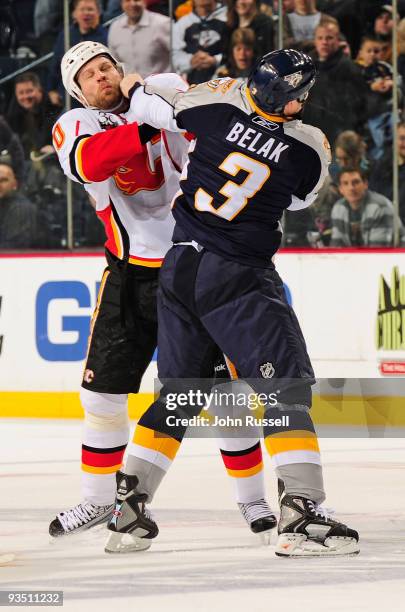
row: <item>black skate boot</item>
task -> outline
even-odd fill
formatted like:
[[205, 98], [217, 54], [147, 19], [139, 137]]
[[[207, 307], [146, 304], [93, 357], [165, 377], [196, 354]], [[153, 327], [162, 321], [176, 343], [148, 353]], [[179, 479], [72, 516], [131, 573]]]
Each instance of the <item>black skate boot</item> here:
[[259, 536], [263, 544], [270, 544], [270, 533], [277, 525], [277, 519], [270, 507], [265, 499], [261, 499], [246, 503], [237, 503], [242, 515], [251, 529], [251, 531]]
[[139, 493], [136, 488], [139, 482], [137, 477], [118, 471], [116, 475], [117, 481], [117, 493], [115, 505], [111, 518], [108, 524], [108, 530], [111, 532], [105, 547], [105, 552], [112, 553], [119, 553], [134, 552], [148, 549], [151, 545], [151, 540], [157, 536], [159, 531], [157, 526], [153, 519], [151, 514], [145, 507], [145, 503], [148, 495]]
[[349, 555], [356, 554], [360, 551], [358, 542], [359, 537], [357, 532], [343, 524], [331, 519], [325, 510], [318, 506], [311, 500], [298, 495], [284, 495], [280, 502], [281, 514], [278, 529], [279, 535], [276, 547], [276, 555], [288, 557], [305, 557]]
[[54, 538], [74, 534], [92, 527], [96, 525], [107, 521], [111, 517], [114, 505], [99, 506], [87, 501], [85, 501], [68, 510], [60, 513], [49, 525], [49, 534]]

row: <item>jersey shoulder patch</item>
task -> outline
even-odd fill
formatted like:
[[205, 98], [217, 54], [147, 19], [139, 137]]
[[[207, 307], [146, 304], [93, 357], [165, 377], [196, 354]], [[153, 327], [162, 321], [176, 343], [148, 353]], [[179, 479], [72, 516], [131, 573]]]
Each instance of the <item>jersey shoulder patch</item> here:
[[284, 130], [285, 134], [309, 146], [317, 152], [323, 163], [330, 164], [331, 160], [331, 148], [328, 140], [324, 133], [318, 128], [304, 123], [298, 120], [284, 123]]
[[249, 115], [252, 111], [246, 99], [241, 93], [245, 86], [243, 80], [226, 77], [225, 78], [213, 79], [205, 83], [190, 86], [186, 93], [175, 98], [174, 102], [175, 112], [175, 116], [181, 112], [195, 107], [209, 105], [224, 104], [233, 106]]

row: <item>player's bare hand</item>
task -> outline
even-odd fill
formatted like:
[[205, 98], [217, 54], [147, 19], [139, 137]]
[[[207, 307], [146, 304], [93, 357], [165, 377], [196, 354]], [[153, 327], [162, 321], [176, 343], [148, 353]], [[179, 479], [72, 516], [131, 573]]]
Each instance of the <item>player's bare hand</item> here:
[[120, 84], [121, 91], [124, 96], [124, 97], [128, 98], [129, 92], [136, 83], [139, 83], [144, 84], [144, 81], [142, 77], [137, 73], [133, 73], [131, 74], [125, 75]]

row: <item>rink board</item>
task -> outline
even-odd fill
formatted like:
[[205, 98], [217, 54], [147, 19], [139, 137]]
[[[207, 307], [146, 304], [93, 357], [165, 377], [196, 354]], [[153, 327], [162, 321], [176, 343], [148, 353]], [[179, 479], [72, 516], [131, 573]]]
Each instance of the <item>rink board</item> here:
[[[373, 387], [370, 393], [363, 389], [363, 402], [357, 390], [346, 387], [343, 400], [339, 390], [314, 401], [314, 417], [317, 422], [357, 424], [364, 421], [379, 424], [382, 419], [394, 425], [403, 425], [402, 390], [405, 373], [405, 250], [343, 251], [284, 251], [277, 256], [277, 267], [286, 285], [286, 291], [300, 321], [317, 376], [328, 378], [360, 378], [379, 379], [377, 390]], [[82, 415], [77, 392], [81, 379], [91, 315], [94, 308], [100, 279], [105, 263], [102, 253], [74, 254], [51, 254], [31, 256], [0, 255], [0, 415], [10, 417], [76, 418]], [[156, 370], [154, 361], [145, 375], [140, 395], [130, 400], [131, 415], [136, 419], [150, 402]]]

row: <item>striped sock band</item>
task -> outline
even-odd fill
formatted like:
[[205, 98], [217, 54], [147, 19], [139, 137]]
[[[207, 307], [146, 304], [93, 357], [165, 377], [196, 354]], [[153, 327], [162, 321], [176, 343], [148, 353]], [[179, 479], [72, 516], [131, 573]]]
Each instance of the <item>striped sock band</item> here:
[[126, 444], [111, 448], [98, 448], [89, 446], [82, 444], [82, 471], [94, 474], [111, 474], [117, 472], [121, 467], [124, 454], [126, 448]]

